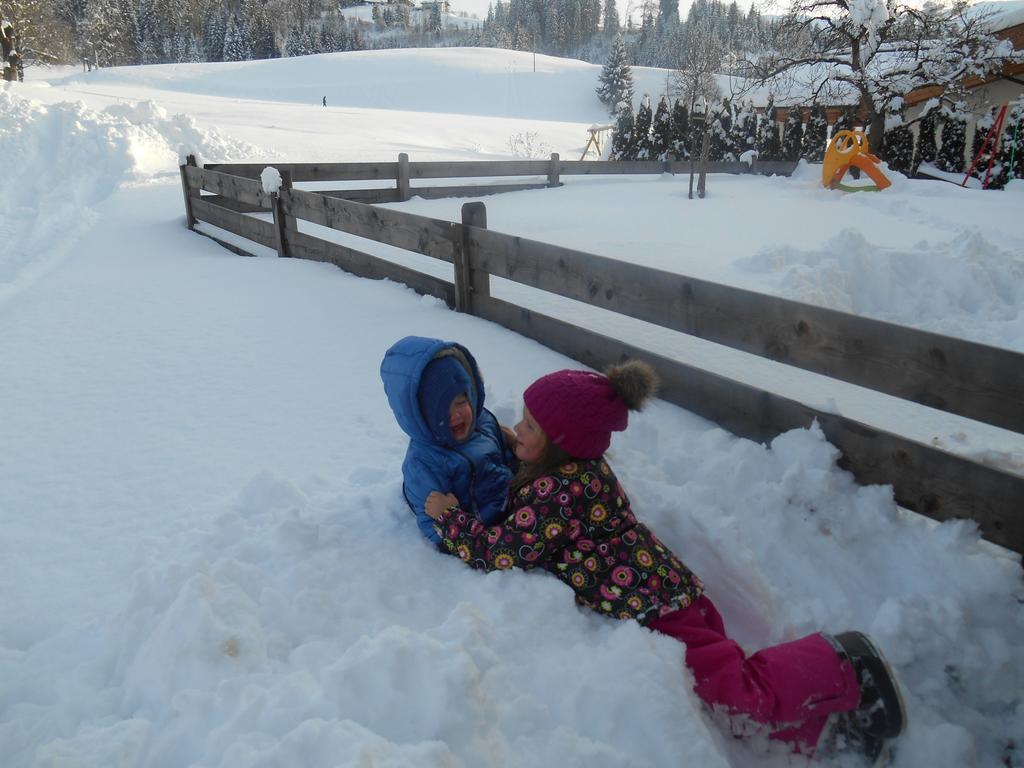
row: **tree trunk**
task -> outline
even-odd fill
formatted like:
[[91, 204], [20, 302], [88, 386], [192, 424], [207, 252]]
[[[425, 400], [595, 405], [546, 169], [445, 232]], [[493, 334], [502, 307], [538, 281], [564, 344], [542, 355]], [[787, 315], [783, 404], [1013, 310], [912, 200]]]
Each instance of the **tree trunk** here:
[[17, 51], [14, 26], [7, 24], [0, 27], [0, 50], [2, 50], [2, 60], [0, 60], [0, 68], [2, 68], [2, 78], [6, 81], [14, 81], [18, 79], [18, 65], [20, 57]]
[[884, 136], [885, 122], [885, 117], [883, 113], [878, 113], [872, 110], [869, 117], [869, 151], [879, 157], [881, 154]]

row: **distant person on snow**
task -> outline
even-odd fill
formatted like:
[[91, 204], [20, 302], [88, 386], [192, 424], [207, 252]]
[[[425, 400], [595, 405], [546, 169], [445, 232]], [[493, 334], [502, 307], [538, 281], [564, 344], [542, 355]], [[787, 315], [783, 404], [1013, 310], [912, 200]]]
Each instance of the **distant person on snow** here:
[[619, 619], [635, 619], [643, 625], [686, 643], [685, 660], [694, 675], [696, 693], [709, 705], [763, 724], [769, 735], [808, 755], [852, 748], [875, 762], [884, 758], [888, 741], [903, 731], [905, 716], [897, 682], [879, 650], [860, 632], [846, 632], [833, 636], [817, 633], [747, 655], [725, 632], [723, 621], [700, 581], [631, 511], [628, 497], [604, 458], [612, 433], [627, 428], [629, 410], [639, 410], [657, 388], [655, 371], [640, 361], [610, 368], [607, 375], [575, 370], [558, 371], [540, 378], [525, 390], [523, 418], [515, 427], [515, 452], [521, 463], [513, 482], [508, 516], [493, 526], [479, 520], [442, 484], [427, 498], [426, 509], [447, 552], [484, 571], [513, 568], [548, 570], [574, 590], [577, 602], [602, 614]]
[[326, 97], [327, 96], [323, 96], [322, 104], [325, 108], [327, 106]]
[[514, 434], [510, 429], [501, 427], [492, 413], [484, 408], [484, 386], [476, 362], [467, 349], [459, 344], [431, 338], [409, 336], [395, 343], [385, 354], [380, 371], [389, 403], [400, 426], [411, 438], [403, 464], [403, 493], [416, 518], [422, 533], [437, 545], [441, 540], [425, 510], [426, 497], [433, 489], [444, 488], [453, 493], [460, 506], [488, 526], [504, 519], [509, 486], [517, 461], [513, 452]]

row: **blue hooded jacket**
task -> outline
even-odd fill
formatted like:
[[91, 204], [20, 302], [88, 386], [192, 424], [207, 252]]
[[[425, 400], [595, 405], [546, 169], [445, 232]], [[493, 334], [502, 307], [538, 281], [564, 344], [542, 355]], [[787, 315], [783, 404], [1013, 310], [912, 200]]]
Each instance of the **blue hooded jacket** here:
[[[430, 491], [451, 492], [458, 498], [462, 508], [473, 513], [486, 525], [497, 523], [505, 517], [507, 496], [515, 459], [513, 452], [507, 448], [500, 426], [492, 413], [484, 408], [484, 387], [476, 362], [467, 349], [458, 344], [437, 339], [409, 336], [395, 343], [385, 354], [380, 371], [388, 401], [401, 428], [411, 439], [403, 464], [404, 495], [416, 518], [421, 532], [436, 544], [440, 544], [440, 538], [434, 528], [434, 521], [425, 513], [424, 504]], [[475, 417], [472, 433], [462, 442], [456, 442], [447, 426], [450, 398], [438, 391], [421, 391], [421, 385], [434, 383], [435, 377], [424, 377], [426, 367], [439, 356], [451, 356], [466, 368], [471, 391], [467, 392]], [[437, 412], [424, 414], [422, 404]]]

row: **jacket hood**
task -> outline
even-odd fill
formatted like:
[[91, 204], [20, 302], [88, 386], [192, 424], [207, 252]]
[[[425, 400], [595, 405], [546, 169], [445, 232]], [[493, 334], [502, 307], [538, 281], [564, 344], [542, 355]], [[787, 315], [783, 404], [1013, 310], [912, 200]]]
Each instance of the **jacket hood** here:
[[414, 336], [408, 336], [395, 343], [386, 353], [380, 367], [380, 373], [389, 403], [402, 430], [413, 440], [453, 446], [454, 442], [449, 433], [448, 439], [438, 439], [420, 409], [419, 390], [424, 370], [429, 363], [438, 356], [451, 355], [467, 366], [476, 390], [470, 397], [477, 422], [484, 407], [484, 393], [483, 382], [476, 362], [468, 349], [457, 343], [438, 339]]

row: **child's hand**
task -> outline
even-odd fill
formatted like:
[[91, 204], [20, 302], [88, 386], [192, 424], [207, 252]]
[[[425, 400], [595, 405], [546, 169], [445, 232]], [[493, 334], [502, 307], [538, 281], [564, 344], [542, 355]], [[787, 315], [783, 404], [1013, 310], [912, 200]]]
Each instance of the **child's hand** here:
[[429, 494], [425, 502], [425, 510], [428, 516], [435, 520], [439, 519], [445, 509], [451, 506], [458, 506], [459, 502], [458, 498], [450, 493], [445, 494], [435, 491]]
[[504, 436], [507, 448], [514, 448], [517, 442], [517, 438], [516, 434], [512, 428], [505, 426], [501, 426], [501, 430]]

